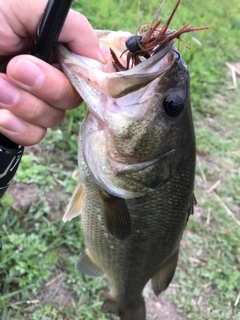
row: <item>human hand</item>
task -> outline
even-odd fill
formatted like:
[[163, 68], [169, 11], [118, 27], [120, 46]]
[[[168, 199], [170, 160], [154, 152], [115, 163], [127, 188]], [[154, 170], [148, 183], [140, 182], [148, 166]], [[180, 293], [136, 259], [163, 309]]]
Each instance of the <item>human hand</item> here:
[[[65, 110], [75, 108], [81, 103], [81, 99], [62, 72], [51, 65], [32, 56], [23, 54], [29, 52], [34, 37], [42, 15], [48, 0], [30, 1], [32, 0], [7, 0], [0, 0], [0, 71], [5, 71], [6, 66], [6, 73], [0, 73], [0, 132], [13, 141], [19, 144], [27, 146], [38, 143], [45, 135], [48, 128], [58, 124], [64, 118]], [[58, 40], [67, 44], [71, 51], [83, 55], [96, 59], [103, 62], [102, 53], [98, 40], [92, 28], [84, 16], [74, 11], [70, 10]]]

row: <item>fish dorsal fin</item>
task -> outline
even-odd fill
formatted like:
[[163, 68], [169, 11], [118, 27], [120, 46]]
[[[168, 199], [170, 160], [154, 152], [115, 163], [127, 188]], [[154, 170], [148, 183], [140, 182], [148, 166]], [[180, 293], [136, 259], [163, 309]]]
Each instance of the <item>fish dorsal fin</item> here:
[[174, 275], [177, 264], [178, 258], [178, 251], [168, 260], [167, 261], [151, 279], [152, 284], [152, 288], [156, 296], [157, 296], [167, 288], [171, 281]]
[[131, 234], [131, 221], [128, 209], [124, 199], [111, 195], [103, 189], [100, 194], [101, 201], [107, 228], [112, 235], [119, 240], [123, 240]]
[[85, 275], [96, 278], [97, 277], [102, 277], [104, 276], [104, 272], [99, 268], [91, 256], [88, 249], [86, 251], [81, 254], [79, 259], [75, 266], [77, 267], [75, 268]]
[[67, 207], [66, 211], [62, 219], [64, 223], [71, 220], [77, 216], [81, 214], [82, 200], [82, 186], [79, 182]]

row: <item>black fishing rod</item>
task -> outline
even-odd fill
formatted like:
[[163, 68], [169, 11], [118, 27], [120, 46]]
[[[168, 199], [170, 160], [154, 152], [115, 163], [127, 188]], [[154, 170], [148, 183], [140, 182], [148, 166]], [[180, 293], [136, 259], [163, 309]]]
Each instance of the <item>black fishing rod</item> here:
[[[73, 0], [49, 0], [46, 8], [44, 12], [43, 16], [30, 52], [30, 54], [38, 58], [47, 62], [52, 52], [54, 46], [58, 38], [67, 15]], [[24, 147], [17, 144], [10, 140], [2, 134], [0, 134], [0, 199], [2, 198], [9, 186], [16, 172], [22, 157], [24, 151]]]

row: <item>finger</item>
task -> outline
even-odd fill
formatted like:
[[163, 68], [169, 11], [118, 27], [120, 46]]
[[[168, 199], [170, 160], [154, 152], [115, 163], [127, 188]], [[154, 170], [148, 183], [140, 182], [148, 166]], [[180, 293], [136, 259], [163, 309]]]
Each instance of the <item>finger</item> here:
[[83, 55], [97, 60], [103, 63], [107, 61], [109, 54], [108, 50], [104, 50], [104, 48], [99, 46], [99, 41], [92, 27], [89, 23], [86, 17], [76, 11], [70, 10], [65, 22], [62, 30], [59, 37], [59, 42], [67, 43], [70, 50], [77, 54]]
[[47, 129], [37, 126], [36, 126], [18, 118], [12, 113], [8, 110], [4, 109], [0, 110], [0, 132], [8, 138], [14, 142], [21, 145], [26, 146], [34, 145], [42, 140], [46, 134]]
[[22, 55], [13, 58], [9, 63], [7, 67], [7, 74], [12, 83], [24, 90], [36, 96], [56, 108], [64, 110], [72, 109], [78, 106], [82, 101], [79, 95], [72, 86], [67, 78], [61, 71], [46, 63], [32, 56], [26, 55]]
[[60, 123], [63, 119], [65, 114], [64, 110], [54, 108], [42, 100], [31, 94], [14, 86], [9, 80], [6, 75], [2, 74], [0, 77], [0, 86], [3, 93], [0, 97], [0, 109], [6, 109], [13, 113], [20, 118], [30, 123], [44, 128], [48, 128], [56, 125]]
[[47, 4], [47, 0], [36, 1], [28, 0], [23, 1], [15, 0], [9, 0], [8, 2], [0, 1], [0, 12], [2, 13], [1, 26], [0, 53], [0, 55], [4, 55], [8, 56], [16, 54], [29, 47], [36, 32], [45, 8]]

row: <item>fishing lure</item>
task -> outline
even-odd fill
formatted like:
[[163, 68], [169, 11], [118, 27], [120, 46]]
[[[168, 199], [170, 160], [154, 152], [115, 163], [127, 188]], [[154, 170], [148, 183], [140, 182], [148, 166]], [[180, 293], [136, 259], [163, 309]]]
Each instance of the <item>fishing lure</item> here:
[[151, 23], [149, 24], [141, 24], [138, 28], [135, 34], [131, 35], [126, 39], [125, 44], [127, 49], [121, 54], [120, 59], [127, 52], [127, 56], [126, 67], [122, 65], [114, 52], [110, 49], [114, 62], [114, 66], [118, 72], [119, 71], [127, 70], [135, 66], [143, 61], [143, 58], [147, 59], [154, 55], [168, 43], [173, 39], [177, 38], [180, 41], [186, 46], [187, 46], [180, 38], [181, 35], [189, 32], [205, 30], [210, 28], [209, 26], [199, 27], [189, 27], [190, 22], [185, 23], [180, 29], [176, 30], [172, 30], [168, 29], [169, 26], [177, 9], [181, 2], [181, 0], [177, 0], [177, 1], [170, 16], [161, 28], [162, 19], [158, 20], [159, 18], [164, 1], [160, 5]]

